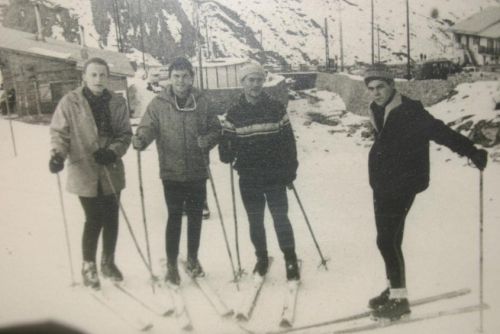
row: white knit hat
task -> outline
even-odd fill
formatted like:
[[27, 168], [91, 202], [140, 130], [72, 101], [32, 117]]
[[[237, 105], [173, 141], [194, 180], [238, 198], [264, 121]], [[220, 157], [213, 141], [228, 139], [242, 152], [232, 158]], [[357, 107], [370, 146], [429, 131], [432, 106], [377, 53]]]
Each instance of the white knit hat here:
[[240, 81], [244, 79], [247, 75], [252, 74], [256, 74], [260, 75], [265, 78], [266, 76], [266, 72], [262, 66], [258, 63], [252, 62], [250, 62], [246, 64], [239, 70], [239, 73]]

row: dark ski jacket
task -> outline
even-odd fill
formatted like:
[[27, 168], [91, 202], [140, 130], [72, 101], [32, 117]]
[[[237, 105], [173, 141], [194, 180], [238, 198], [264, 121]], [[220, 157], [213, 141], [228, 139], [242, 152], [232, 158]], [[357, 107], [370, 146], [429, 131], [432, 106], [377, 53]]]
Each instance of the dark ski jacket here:
[[471, 157], [477, 150], [469, 139], [448, 127], [440, 120], [434, 118], [423, 106], [420, 101], [413, 100], [396, 92], [392, 100], [385, 109], [383, 129], [377, 129], [374, 119], [374, 101], [370, 106], [370, 115], [374, 130], [374, 142], [369, 154], [369, 178], [372, 189], [379, 194], [396, 195], [400, 193], [418, 193], [426, 189], [429, 184], [429, 144], [431, 140], [446, 147], [463, 156]]
[[231, 106], [226, 114], [223, 123], [223, 138], [219, 144], [220, 160], [225, 163], [230, 163], [235, 159], [235, 168], [241, 177], [250, 179], [257, 183], [272, 184], [288, 184], [295, 179], [298, 166], [296, 144], [291, 125], [285, 108], [282, 104], [265, 93], [262, 93], [256, 105], [249, 104], [243, 93], [235, 105]]

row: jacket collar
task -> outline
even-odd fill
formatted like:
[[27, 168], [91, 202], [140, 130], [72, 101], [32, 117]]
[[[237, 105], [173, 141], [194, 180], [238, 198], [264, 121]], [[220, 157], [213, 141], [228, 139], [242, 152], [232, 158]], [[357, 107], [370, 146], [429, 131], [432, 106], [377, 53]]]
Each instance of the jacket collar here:
[[[171, 84], [169, 84], [161, 91], [160, 92], [157, 96], [162, 99], [173, 105], [174, 107], [176, 106], [175, 97]], [[188, 99], [185, 106], [187, 108], [194, 106], [195, 102], [193, 99], [193, 97], [196, 101], [201, 95], [201, 93], [197, 88], [193, 87], [191, 89], [191, 93], [188, 97]]]
[[[390, 103], [386, 105], [385, 109], [384, 118], [384, 122], [383, 124], [385, 125], [388, 118], [389, 114], [402, 104], [402, 98], [401, 94], [397, 91], [395, 91], [395, 94], [392, 99]], [[373, 112], [373, 108], [372, 108], [375, 102], [372, 102], [370, 105], [369, 112], [370, 120], [373, 126], [377, 131], [378, 133], [381, 130], [377, 128]]]

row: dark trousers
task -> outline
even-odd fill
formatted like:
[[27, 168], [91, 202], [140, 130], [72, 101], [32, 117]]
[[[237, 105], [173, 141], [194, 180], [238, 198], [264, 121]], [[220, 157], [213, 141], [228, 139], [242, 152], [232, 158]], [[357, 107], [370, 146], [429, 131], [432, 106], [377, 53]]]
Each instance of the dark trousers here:
[[264, 213], [266, 201], [273, 219], [275, 231], [278, 239], [280, 249], [284, 254], [286, 259], [296, 259], [294, 235], [292, 227], [288, 217], [288, 202], [285, 184], [281, 185], [263, 184], [255, 182], [251, 179], [247, 179], [240, 177], [239, 181], [241, 197], [248, 216], [250, 231], [250, 236], [257, 256], [267, 256], [267, 248], [266, 233], [264, 223]]
[[114, 194], [110, 195], [103, 195], [100, 186], [96, 197], [79, 197], [82, 206], [85, 214], [85, 222], [82, 239], [82, 246], [83, 260], [95, 262], [99, 236], [102, 229], [102, 247], [103, 257], [114, 262], [114, 255], [118, 236], [119, 204]]
[[402, 248], [405, 220], [415, 198], [416, 194], [412, 193], [406, 194], [400, 194], [392, 196], [382, 195], [374, 193], [374, 201], [375, 219], [377, 231], [377, 245], [383, 258], [385, 264], [386, 274], [392, 288], [406, 288], [405, 267], [405, 263]]
[[183, 208], [185, 207], [188, 221], [187, 230], [187, 237], [188, 257], [197, 259], [200, 241], [202, 217], [203, 206], [206, 196], [206, 180], [182, 182], [163, 180], [164, 192], [168, 213], [168, 217], [165, 236], [166, 240], [166, 251], [167, 261], [171, 263], [176, 263], [179, 252], [179, 245], [181, 232]]

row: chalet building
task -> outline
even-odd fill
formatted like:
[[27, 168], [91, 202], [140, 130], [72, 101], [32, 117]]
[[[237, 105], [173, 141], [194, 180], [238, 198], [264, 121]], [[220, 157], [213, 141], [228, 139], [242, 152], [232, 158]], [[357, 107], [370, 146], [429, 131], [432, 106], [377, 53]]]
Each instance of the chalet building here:
[[124, 54], [100, 49], [86, 47], [84, 43], [80, 45], [44, 37], [40, 34], [36, 34], [0, 27], [0, 68], [3, 78], [4, 89], [8, 92], [14, 90], [16, 99], [15, 110], [10, 110], [21, 115], [29, 115], [53, 112], [59, 100], [69, 91], [81, 85], [83, 65], [88, 58], [99, 57], [105, 59], [110, 67], [110, 72], [109, 88], [114, 91], [120, 93], [128, 100], [127, 91], [127, 76], [134, 76], [134, 71], [128, 59]]
[[451, 29], [454, 35], [455, 40], [464, 51], [465, 57], [468, 62], [474, 65], [500, 65], [500, 7], [489, 7], [482, 11], [473, 15], [466, 19], [455, 24]]

